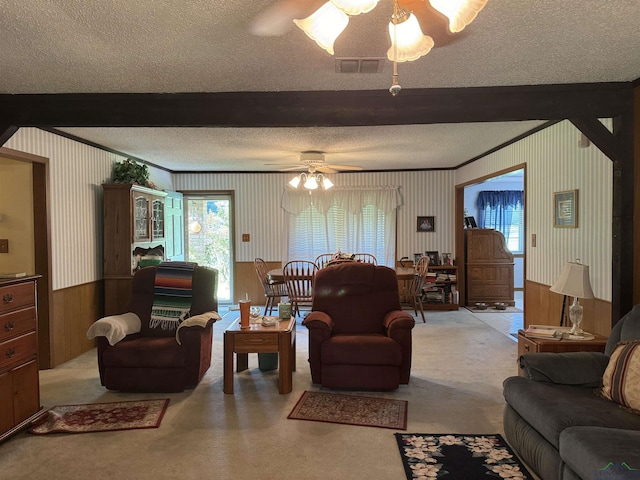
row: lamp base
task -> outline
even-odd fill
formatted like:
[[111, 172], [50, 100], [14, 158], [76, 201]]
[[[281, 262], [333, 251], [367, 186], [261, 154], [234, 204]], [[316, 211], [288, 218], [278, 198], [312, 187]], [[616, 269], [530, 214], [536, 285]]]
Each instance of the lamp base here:
[[570, 334], [575, 335], [580, 335], [584, 333], [584, 332], [580, 326], [582, 322], [583, 314], [583, 308], [580, 304], [577, 297], [574, 297], [574, 301], [570, 307], [569, 312], [569, 316], [572, 326]]

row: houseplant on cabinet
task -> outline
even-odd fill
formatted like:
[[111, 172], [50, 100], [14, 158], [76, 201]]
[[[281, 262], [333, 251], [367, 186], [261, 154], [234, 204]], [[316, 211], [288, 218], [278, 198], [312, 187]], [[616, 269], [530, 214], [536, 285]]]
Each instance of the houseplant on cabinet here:
[[138, 164], [135, 160], [129, 158], [121, 162], [115, 163], [113, 167], [112, 178], [112, 183], [135, 184], [147, 187], [151, 187], [149, 180], [149, 171], [147, 165]]

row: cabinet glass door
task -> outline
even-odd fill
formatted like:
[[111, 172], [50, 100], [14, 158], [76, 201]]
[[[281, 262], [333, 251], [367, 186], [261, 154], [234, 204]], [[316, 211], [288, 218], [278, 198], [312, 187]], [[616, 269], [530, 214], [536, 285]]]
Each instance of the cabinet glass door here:
[[150, 241], [149, 200], [142, 194], [134, 194], [134, 216], [133, 220], [134, 236], [134, 242]]

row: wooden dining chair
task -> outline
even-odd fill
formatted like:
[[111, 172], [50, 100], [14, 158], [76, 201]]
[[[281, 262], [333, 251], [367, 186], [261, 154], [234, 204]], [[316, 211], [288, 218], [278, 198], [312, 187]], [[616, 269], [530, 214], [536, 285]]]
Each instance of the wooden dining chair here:
[[372, 254], [366, 253], [356, 253], [354, 256], [354, 260], [363, 263], [370, 263], [374, 265], [377, 265], [377, 261], [376, 257]]
[[283, 297], [288, 297], [288, 293], [285, 281], [275, 281], [269, 278], [268, 273], [269, 269], [265, 261], [260, 258], [255, 258], [254, 263], [257, 275], [263, 287], [266, 300], [264, 314], [270, 316], [276, 304], [276, 299]]
[[313, 287], [313, 283], [318, 267], [314, 262], [302, 260], [294, 260], [285, 264], [283, 268], [283, 274], [285, 282], [292, 308], [292, 315], [296, 316], [300, 314], [300, 310], [303, 306], [311, 308]]
[[316, 266], [320, 269], [322, 268], [333, 259], [334, 255], [335, 254], [328, 253], [324, 253], [326, 254], [321, 254], [316, 257], [315, 262]]
[[423, 305], [422, 303], [429, 263], [429, 257], [423, 255], [415, 266], [415, 272], [413, 278], [408, 287], [407, 295], [406, 296], [412, 304], [416, 317], [419, 309], [424, 324], [426, 323]]

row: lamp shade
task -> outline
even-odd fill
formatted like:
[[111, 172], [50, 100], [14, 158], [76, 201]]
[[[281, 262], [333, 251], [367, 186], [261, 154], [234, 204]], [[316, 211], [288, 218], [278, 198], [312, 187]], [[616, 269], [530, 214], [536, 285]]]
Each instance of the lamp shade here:
[[358, 15], [362, 13], [366, 13], [372, 10], [377, 5], [379, 0], [330, 0], [333, 4], [345, 13], [353, 16]]
[[316, 12], [303, 20], [295, 19], [293, 21], [306, 35], [317, 43], [322, 48], [332, 55], [334, 54], [334, 43], [337, 38], [347, 26], [349, 21], [349, 16], [330, 2], [323, 4]]
[[471, 23], [486, 4], [488, 0], [429, 0], [430, 5], [449, 19], [449, 28], [451, 32], [455, 33], [462, 30]]
[[571, 262], [567, 262], [564, 267], [557, 281], [550, 287], [550, 291], [560, 294], [570, 296], [581, 298], [594, 298], [593, 292], [591, 286], [589, 276], [589, 266], [578, 263]]
[[426, 55], [434, 47], [434, 41], [430, 36], [424, 35], [422, 31], [415, 15], [411, 13], [407, 15], [405, 20], [391, 21], [388, 26], [391, 42], [391, 46], [387, 52], [387, 57], [390, 61], [403, 62], [416, 60], [422, 56]]

